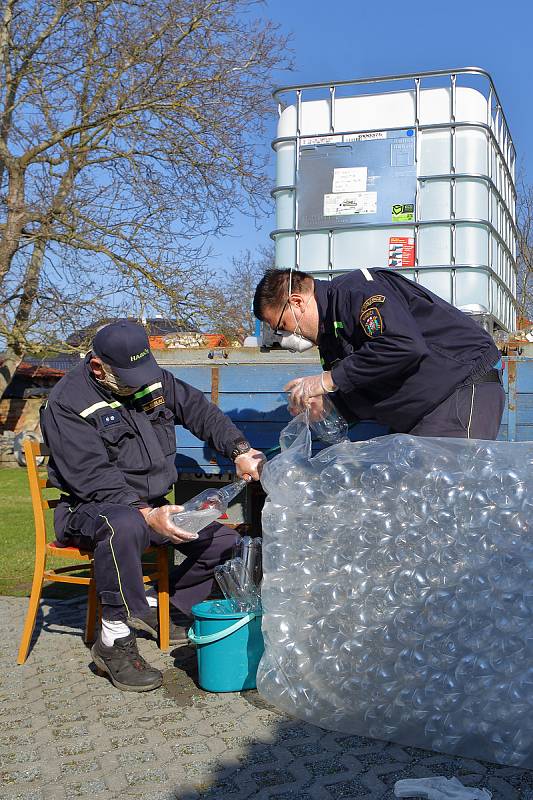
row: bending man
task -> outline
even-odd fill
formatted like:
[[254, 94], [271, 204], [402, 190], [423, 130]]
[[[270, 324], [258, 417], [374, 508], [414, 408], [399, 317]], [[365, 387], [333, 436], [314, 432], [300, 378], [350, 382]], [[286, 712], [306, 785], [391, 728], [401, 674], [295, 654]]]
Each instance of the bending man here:
[[289, 402], [292, 411], [297, 414], [307, 406], [321, 407], [323, 395], [328, 394], [349, 421], [371, 419], [390, 427], [392, 432], [408, 432], [415, 435], [489, 439], [497, 438], [505, 399], [500, 370], [500, 354], [491, 337], [475, 320], [421, 286], [388, 269], [355, 270], [330, 281], [316, 280], [303, 271], [269, 269], [256, 288], [253, 311], [257, 318], [266, 322], [281, 336], [281, 346], [300, 352], [317, 344], [324, 369], [321, 374], [293, 380], [284, 389], [290, 393]]

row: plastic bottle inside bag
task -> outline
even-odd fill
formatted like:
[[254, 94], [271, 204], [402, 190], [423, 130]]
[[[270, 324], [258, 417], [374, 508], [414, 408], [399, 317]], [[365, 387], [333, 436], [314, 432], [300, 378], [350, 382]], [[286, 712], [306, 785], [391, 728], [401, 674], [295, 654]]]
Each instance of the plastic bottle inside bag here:
[[335, 406], [327, 396], [322, 396], [323, 404], [321, 413], [314, 409], [309, 410], [308, 415], [309, 425], [315, 437], [330, 445], [337, 444], [347, 439], [348, 427], [348, 423]]
[[171, 519], [174, 525], [190, 533], [197, 533], [219, 517], [226, 511], [230, 502], [243, 490], [247, 483], [245, 480], [239, 480], [221, 489], [210, 488], [200, 493], [183, 504], [183, 511], [172, 515]]

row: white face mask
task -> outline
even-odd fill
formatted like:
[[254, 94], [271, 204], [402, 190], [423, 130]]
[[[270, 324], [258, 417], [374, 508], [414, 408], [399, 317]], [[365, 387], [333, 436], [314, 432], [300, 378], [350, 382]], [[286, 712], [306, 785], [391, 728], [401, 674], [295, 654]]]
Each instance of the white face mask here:
[[120, 396], [128, 396], [133, 394], [137, 391], [137, 387], [133, 388], [126, 385], [115, 374], [110, 367], [102, 363], [102, 367], [105, 374], [105, 378], [96, 380], [114, 394]]
[[285, 334], [280, 337], [280, 347], [289, 351], [302, 353], [314, 346], [314, 343], [308, 339], [296, 333]]
[[310, 296], [303, 311], [299, 320], [297, 320], [296, 315], [291, 305], [290, 307], [296, 323], [296, 326], [293, 333], [282, 334], [280, 342], [281, 348], [294, 352], [302, 353], [314, 346], [314, 342], [308, 339], [298, 332], [300, 327], [301, 322], [312, 296]]

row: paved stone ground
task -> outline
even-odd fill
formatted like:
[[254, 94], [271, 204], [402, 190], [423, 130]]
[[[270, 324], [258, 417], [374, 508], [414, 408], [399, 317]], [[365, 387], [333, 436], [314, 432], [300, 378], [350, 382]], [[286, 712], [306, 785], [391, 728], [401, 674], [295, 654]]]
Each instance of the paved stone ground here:
[[270, 708], [254, 691], [220, 695], [208, 694], [197, 688], [194, 649], [186, 647], [161, 655], [154, 642], [142, 640], [139, 647], [146, 658], [165, 672], [163, 688], [146, 694], [120, 693], [104, 678], [97, 677], [90, 669], [91, 656], [81, 640], [85, 603], [58, 601], [43, 603], [37, 627], [37, 640], [24, 666], [16, 666], [15, 659], [27, 601], [19, 598], [0, 598], [1, 675], [0, 794], [3, 800], [63, 800], [80, 797], [101, 800], [240, 800], [248, 797], [257, 800], [392, 800], [395, 780], [441, 774], [460, 777], [464, 784], [491, 789], [494, 800], [533, 800], [533, 772], [445, 756], [359, 737], [329, 732], [287, 717]]

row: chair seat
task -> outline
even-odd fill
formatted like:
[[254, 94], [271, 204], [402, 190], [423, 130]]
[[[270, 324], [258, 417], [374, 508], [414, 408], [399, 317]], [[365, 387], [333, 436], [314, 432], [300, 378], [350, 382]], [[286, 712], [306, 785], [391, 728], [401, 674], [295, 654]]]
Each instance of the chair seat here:
[[[84, 586], [88, 588], [88, 600], [84, 639], [86, 643], [94, 641], [98, 603], [93, 566], [94, 553], [92, 549], [80, 548], [74, 544], [64, 543], [56, 540], [47, 542], [47, 534], [45, 511], [56, 508], [59, 501], [55, 499], [46, 499], [42, 490], [51, 488], [48, 478], [39, 474], [38, 467], [41, 463], [41, 457], [48, 456], [49, 452], [45, 446], [28, 438], [23, 441], [35, 524], [35, 563], [31, 592], [16, 663], [22, 664], [26, 661], [37, 616], [44, 582], [50, 581]], [[159, 647], [163, 650], [169, 649], [169, 610], [168, 561], [167, 546], [149, 547], [150, 552], [155, 552], [156, 558], [143, 563], [143, 583], [157, 582], [159, 626]], [[64, 566], [56, 566], [47, 570], [47, 558], [51, 555], [63, 558], [69, 562]]]
[[66, 546], [56, 541], [47, 543], [47, 548], [48, 552], [56, 556], [68, 558], [75, 558], [88, 561], [93, 559], [93, 553], [90, 551], [80, 549], [74, 546]]
[[[92, 551], [78, 548], [72, 545], [66, 545], [55, 540], [47, 543], [47, 549], [50, 553], [60, 557], [75, 558], [81, 558], [85, 560], [91, 560], [94, 555]], [[150, 545], [143, 553], [155, 553], [161, 545]]]

